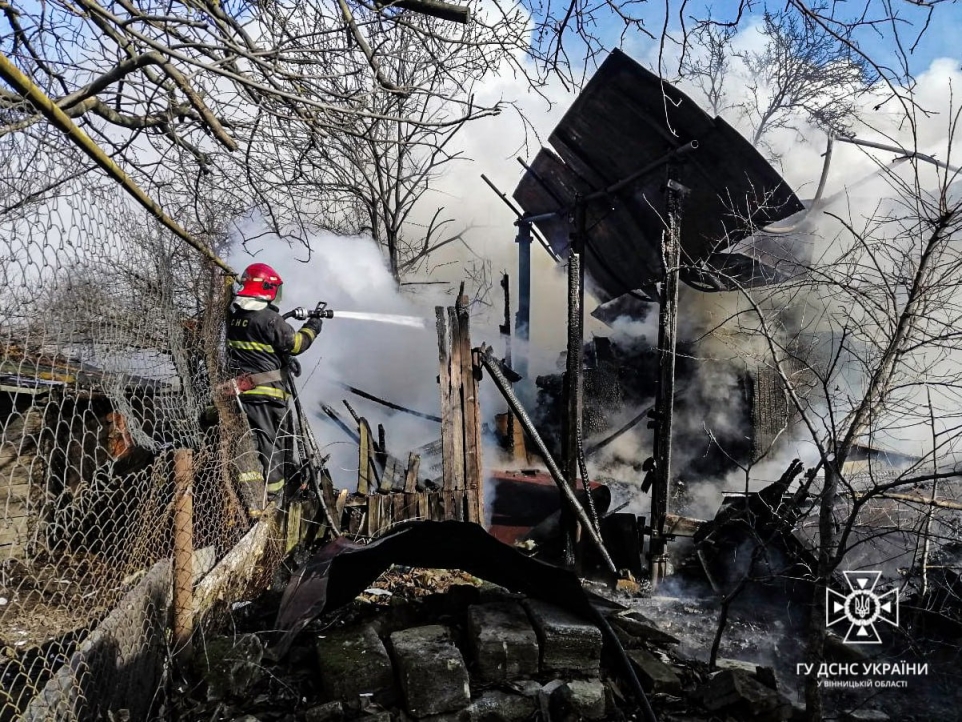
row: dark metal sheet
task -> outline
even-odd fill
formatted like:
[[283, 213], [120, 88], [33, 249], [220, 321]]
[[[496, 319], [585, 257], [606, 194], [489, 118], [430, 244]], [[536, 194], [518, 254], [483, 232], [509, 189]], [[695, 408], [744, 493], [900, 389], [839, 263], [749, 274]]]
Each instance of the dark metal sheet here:
[[356, 544], [342, 537], [320, 548], [291, 579], [280, 602], [275, 628], [279, 632], [271, 648], [271, 655], [278, 659], [285, 654], [297, 633], [321, 613], [349, 603], [393, 564], [431, 568], [459, 569], [512, 590], [552, 603], [587, 619], [597, 618], [591, 603], [601, 604], [602, 600], [588, 597], [575, 574], [528, 557], [491, 536], [477, 524], [453, 521], [418, 521], [396, 526], [379, 539], [367, 545]]
[[[607, 58], [548, 139], [556, 152], [541, 150], [513, 194], [528, 216], [573, 207], [577, 196], [609, 187], [673, 151], [697, 140], [698, 148], [666, 166], [662, 166], [591, 206], [587, 213], [586, 268], [603, 302], [635, 289], [651, 287], [660, 275], [660, 240], [667, 213], [663, 191], [669, 174], [690, 190], [681, 225], [683, 263], [697, 262], [749, 235], [754, 228], [778, 221], [803, 209], [802, 204], [780, 176], [745, 139], [720, 118], [707, 116], [691, 99], [617, 50]], [[558, 219], [536, 223], [556, 252], [565, 252], [570, 234], [570, 213], [562, 213]]]

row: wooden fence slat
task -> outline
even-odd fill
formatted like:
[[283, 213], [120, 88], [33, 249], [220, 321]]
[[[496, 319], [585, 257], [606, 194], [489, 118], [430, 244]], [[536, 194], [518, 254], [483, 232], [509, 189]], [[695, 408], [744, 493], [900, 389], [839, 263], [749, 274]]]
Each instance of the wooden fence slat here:
[[455, 308], [449, 306], [447, 310], [450, 330], [450, 392], [451, 416], [453, 439], [451, 448], [453, 461], [450, 480], [446, 475], [443, 482], [443, 489], [450, 490], [464, 489], [464, 429], [462, 387], [462, 369], [460, 335], [460, 321]]
[[392, 492], [396, 470], [397, 460], [394, 456], [388, 456], [386, 459], [384, 469], [379, 488], [379, 492], [386, 493]]
[[366, 523], [366, 512], [361, 509], [353, 507], [349, 509], [348, 525], [347, 530], [352, 536], [356, 536], [361, 533], [362, 523]]
[[369, 461], [372, 442], [370, 428], [366, 421], [363, 420], [358, 426], [359, 432], [359, 464], [358, 473], [357, 494], [366, 495], [370, 494], [371, 483], [370, 466]]
[[443, 492], [430, 492], [428, 495], [429, 510], [428, 514], [428, 518], [436, 520], [445, 519], [444, 514], [444, 507], [442, 498]]
[[[472, 353], [470, 337], [470, 318], [466, 305], [462, 303], [458, 305], [460, 357], [461, 365], [462, 409], [464, 432], [464, 466], [465, 488], [476, 492], [472, 498], [477, 499], [482, 485], [482, 451], [478, 396], [478, 386], [474, 371], [474, 358]], [[482, 510], [475, 504], [467, 506], [466, 515], [467, 521], [479, 523]]]
[[418, 518], [418, 495], [415, 493], [404, 493], [402, 497], [403, 499], [403, 505], [402, 520], [409, 520]]
[[[466, 510], [466, 515], [469, 521], [480, 524], [484, 524], [483, 511], [483, 500], [480, 496], [479, 491], [475, 489], [468, 489], [466, 492], [466, 498], [465, 502]], [[473, 513], [475, 518], [470, 518]]]
[[395, 492], [401, 492], [405, 491], [406, 482], [407, 464], [396, 457], [394, 457], [395, 464], [392, 479], [392, 490]]
[[455, 430], [453, 414], [454, 408], [451, 397], [451, 366], [449, 353], [450, 345], [450, 328], [445, 308], [440, 306], [435, 308], [439, 350], [439, 379], [442, 425], [442, 486], [447, 489], [453, 478], [456, 459], [454, 454]]
[[404, 483], [404, 491], [407, 493], [414, 493], [416, 490], [417, 479], [420, 466], [420, 456], [412, 451], [409, 455], [407, 468]]
[[369, 495], [367, 498], [366, 508], [367, 516], [367, 527], [366, 532], [367, 536], [373, 536], [377, 534], [379, 530], [381, 521], [379, 498], [377, 495]]
[[388, 530], [394, 522], [394, 494], [383, 494], [379, 499], [381, 507], [381, 527], [378, 531], [378, 537]]

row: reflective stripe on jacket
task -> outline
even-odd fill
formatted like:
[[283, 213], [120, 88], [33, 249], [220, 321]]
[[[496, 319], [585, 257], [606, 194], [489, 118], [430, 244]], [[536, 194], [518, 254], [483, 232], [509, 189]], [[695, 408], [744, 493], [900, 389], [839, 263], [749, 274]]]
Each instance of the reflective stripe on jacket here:
[[[226, 341], [229, 367], [234, 374], [255, 374], [284, 368], [288, 356], [300, 354], [309, 349], [317, 334], [310, 327], [295, 331], [271, 305], [258, 310], [247, 310], [232, 302], [228, 313]], [[241, 392], [241, 398], [251, 400], [271, 400], [286, 401], [288, 395], [283, 380], [257, 384], [254, 388]]]

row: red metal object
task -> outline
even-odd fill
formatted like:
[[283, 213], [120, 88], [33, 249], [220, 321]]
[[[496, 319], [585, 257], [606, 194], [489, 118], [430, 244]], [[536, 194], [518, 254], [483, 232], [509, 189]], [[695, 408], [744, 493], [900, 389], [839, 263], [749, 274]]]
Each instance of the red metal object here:
[[[560, 510], [561, 501], [559, 489], [547, 471], [532, 469], [516, 471], [495, 470], [486, 480], [490, 502], [490, 516], [489, 533], [503, 543], [514, 544], [545, 518]], [[594, 490], [605, 485], [596, 482], [589, 482], [594, 496]], [[577, 488], [579, 497], [583, 495], [581, 481], [578, 479]]]

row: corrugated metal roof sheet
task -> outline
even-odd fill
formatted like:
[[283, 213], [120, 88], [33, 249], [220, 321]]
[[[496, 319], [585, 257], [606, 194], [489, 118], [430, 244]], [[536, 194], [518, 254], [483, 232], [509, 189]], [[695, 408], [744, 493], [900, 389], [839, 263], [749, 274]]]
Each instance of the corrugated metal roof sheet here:
[[[683, 262], [701, 260], [749, 235], [753, 229], [780, 220], [803, 209], [802, 204], [780, 176], [744, 138], [720, 118], [707, 116], [690, 98], [619, 51], [614, 51], [598, 70], [548, 139], [554, 150], [541, 149], [513, 194], [527, 215], [542, 214], [573, 207], [576, 197], [609, 187], [672, 152], [697, 140], [698, 147], [673, 163], [672, 177], [690, 189], [681, 225]], [[665, 192], [668, 169], [662, 166], [601, 201], [593, 203], [587, 212], [586, 268], [604, 302], [638, 288], [650, 288], [660, 277], [660, 239], [667, 214]], [[571, 230], [569, 213], [561, 213], [558, 217], [536, 223], [557, 253], [566, 252]]]

